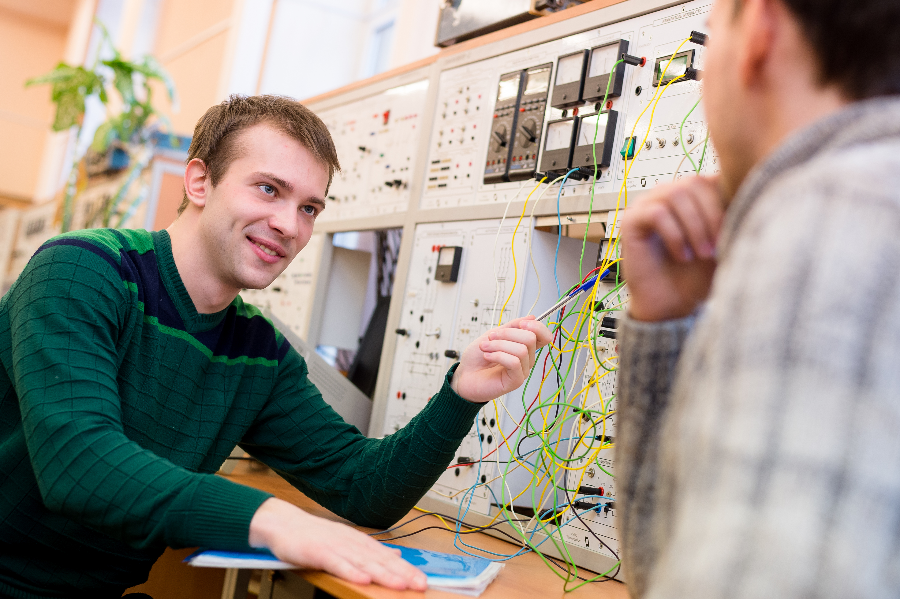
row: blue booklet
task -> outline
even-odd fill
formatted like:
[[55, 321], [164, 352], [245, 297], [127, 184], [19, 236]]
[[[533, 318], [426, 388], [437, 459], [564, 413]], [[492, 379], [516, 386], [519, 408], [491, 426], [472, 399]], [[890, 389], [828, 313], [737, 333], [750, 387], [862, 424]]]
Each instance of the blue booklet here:
[[[389, 547], [400, 550], [402, 558], [426, 573], [429, 588], [478, 597], [499, 573], [503, 565], [483, 558], [422, 550], [385, 543]], [[201, 567], [256, 569], [292, 569], [297, 567], [278, 559], [268, 551], [238, 552], [207, 550], [199, 550], [184, 560], [188, 564]]]

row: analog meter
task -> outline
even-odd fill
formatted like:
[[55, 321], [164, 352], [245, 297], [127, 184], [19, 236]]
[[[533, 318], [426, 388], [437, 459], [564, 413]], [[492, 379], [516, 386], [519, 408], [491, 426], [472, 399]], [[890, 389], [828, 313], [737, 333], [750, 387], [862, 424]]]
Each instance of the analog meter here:
[[625, 62], [617, 63], [628, 50], [629, 41], [623, 40], [617, 41], [592, 48], [588, 60], [588, 64], [583, 93], [583, 100], [588, 101], [601, 101], [607, 93], [607, 86], [609, 90], [608, 97], [613, 98], [620, 96], [623, 88], [625, 69]]
[[566, 108], [578, 105], [582, 100], [582, 91], [588, 56], [588, 50], [578, 52], [558, 57], [557, 70], [551, 104], [554, 108]]
[[549, 173], [564, 172], [570, 168], [575, 131], [576, 117], [571, 117], [549, 122], [547, 128], [541, 160], [541, 166], [540, 170]]

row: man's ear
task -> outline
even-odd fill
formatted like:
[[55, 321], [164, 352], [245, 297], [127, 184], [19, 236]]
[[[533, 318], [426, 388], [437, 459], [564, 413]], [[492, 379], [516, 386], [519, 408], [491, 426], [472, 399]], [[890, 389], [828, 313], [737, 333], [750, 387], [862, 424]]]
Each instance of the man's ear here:
[[756, 86], [764, 76], [776, 36], [777, 22], [773, 0], [743, 0], [741, 10], [735, 18], [739, 20], [739, 31], [742, 38], [736, 59], [736, 66], [742, 84], [749, 89]]
[[186, 166], [184, 178], [184, 187], [186, 196], [189, 202], [199, 208], [204, 207], [207, 200], [210, 184], [207, 169], [202, 160], [194, 158]]

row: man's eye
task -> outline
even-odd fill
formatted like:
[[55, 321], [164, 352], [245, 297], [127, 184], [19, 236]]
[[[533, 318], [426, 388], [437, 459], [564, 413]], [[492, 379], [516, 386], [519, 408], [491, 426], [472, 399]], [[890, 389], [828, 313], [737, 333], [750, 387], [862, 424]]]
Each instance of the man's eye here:
[[304, 205], [301, 209], [310, 215], [315, 216], [317, 212], [316, 211], [315, 207], [311, 205]]
[[271, 185], [267, 184], [263, 184], [258, 186], [264, 193], [271, 195], [275, 193], [275, 188]]

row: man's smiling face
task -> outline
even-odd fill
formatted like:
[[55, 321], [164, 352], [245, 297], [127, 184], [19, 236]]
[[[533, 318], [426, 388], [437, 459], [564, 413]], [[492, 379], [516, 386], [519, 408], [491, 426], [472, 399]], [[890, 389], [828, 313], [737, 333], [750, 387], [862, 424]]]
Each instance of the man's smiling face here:
[[231, 163], [218, 185], [209, 188], [199, 219], [199, 236], [197, 250], [207, 253], [204, 260], [220, 283], [237, 291], [244, 288], [260, 289], [269, 285], [289, 264], [310, 239], [316, 217], [324, 207], [324, 197], [328, 183], [328, 171], [305, 147], [273, 126], [262, 123], [245, 129], [236, 141], [238, 157]]

